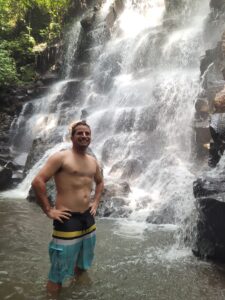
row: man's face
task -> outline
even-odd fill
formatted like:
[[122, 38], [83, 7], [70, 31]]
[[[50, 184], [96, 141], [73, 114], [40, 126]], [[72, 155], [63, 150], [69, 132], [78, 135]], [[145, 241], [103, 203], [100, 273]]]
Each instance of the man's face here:
[[78, 125], [75, 130], [75, 132], [72, 137], [71, 139], [74, 145], [80, 148], [87, 148], [89, 145], [91, 141], [91, 133], [90, 128], [84, 125]]

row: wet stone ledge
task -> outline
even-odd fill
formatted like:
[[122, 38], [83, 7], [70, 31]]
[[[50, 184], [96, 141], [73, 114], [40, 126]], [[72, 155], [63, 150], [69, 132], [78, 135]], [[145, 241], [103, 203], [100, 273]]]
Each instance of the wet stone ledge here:
[[225, 214], [225, 177], [218, 174], [218, 172], [216, 177], [213, 175], [216, 173], [205, 174], [203, 178], [198, 178], [194, 183], [193, 189], [196, 200], [196, 206], [198, 215], [197, 219], [196, 230], [193, 234], [194, 244], [192, 250], [194, 254], [198, 257], [202, 259], [209, 259], [220, 262], [225, 262], [225, 224], [224, 220]]

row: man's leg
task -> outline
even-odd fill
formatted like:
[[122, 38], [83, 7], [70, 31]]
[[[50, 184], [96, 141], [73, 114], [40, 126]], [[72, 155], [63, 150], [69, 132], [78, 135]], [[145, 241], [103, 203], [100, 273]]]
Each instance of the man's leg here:
[[81, 274], [87, 270], [83, 269], [82, 269], [77, 266], [76, 265], [74, 270], [75, 276], [78, 276], [83, 275]]
[[82, 245], [77, 261], [75, 271], [81, 272], [81, 273], [87, 270], [91, 267], [94, 256], [94, 252], [96, 240], [96, 235], [95, 231], [93, 232], [92, 232], [83, 237], [83, 241]]
[[48, 281], [46, 287], [48, 293], [53, 294], [51, 295], [56, 295], [60, 292], [61, 288], [61, 284], [55, 283], [49, 280]]

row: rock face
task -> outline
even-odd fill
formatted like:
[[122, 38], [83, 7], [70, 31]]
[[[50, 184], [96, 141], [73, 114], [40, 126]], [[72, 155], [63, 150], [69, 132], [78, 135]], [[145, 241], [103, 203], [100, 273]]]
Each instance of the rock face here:
[[10, 168], [6, 167], [1, 167], [0, 170], [0, 190], [8, 189], [7, 188], [11, 186], [12, 180], [12, 170]]
[[210, 6], [213, 8], [218, 9], [220, 10], [225, 9], [225, 5], [224, 0], [211, 0], [210, 2]]
[[128, 217], [131, 212], [128, 206], [129, 202], [127, 197], [131, 191], [130, 188], [129, 184], [126, 182], [122, 182], [120, 183], [115, 183], [107, 184], [102, 195], [101, 201], [99, 205], [99, 207], [97, 211], [97, 215], [103, 217]]
[[225, 237], [224, 233], [225, 227], [224, 217], [225, 213], [225, 181], [224, 172], [225, 160], [223, 156], [220, 161], [223, 151], [223, 134], [224, 128], [223, 115], [223, 104], [225, 79], [224, 72], [225, 67], [224, 58], [225, 53], [224, 40], [224, 12], [225, 4], [223, 0], [211, 0], [210, 5], [212, 9], [209, 17], [205, 35], [206, 41], [209, 35], [213, 36], [215, 47], [206, 51], [201, 60], [200, 69], [202, 77], [202, 85], [203, 89], [196, 102], [196, 121], [195, 125], [196, 135], [196, 139], [199, 153], [208, 155], [208, 151], [202, 151], [204, 144], [209, 143], [209, 157], [208, 162], [210, 167], [214, 167], [214, 169], [203, 174], [202, 177], [197, 179], [194, 183], [193, 189], [196, 200], [197, 218], [197, 222], [195, 230], [193, 234], [194, 245], [192, 250], [195, 255], [203, 259], [210, 259], [221, 262], [225, 262]]
[[223, 262], [225, 261], [225, 224], [224, 220], [225, 212], [225, 180], [224, 176], [213, 177], [211, 173], [210, 176], [206, 176], [205, 179], [199, 178], [194, 183], [194, 194], [196, 198], [196, 206], [198, 214], [198, 217], [196, 229], [193, 249], [193, 253], [197, 256], [204, 259], [206, 258], [218, 261]]
[[211, 149], [211, 153], [214, 153], [214, 141], [211, 136], [209, 125], [211, 116], [214, 112], [219, 113], [223, 112], [223, 101], [220, 99], [224, 98], [223, 91], [225, 83], [224, 78], [225, 69], [224, 54], [225, 56], [224, 38], [225, 32], [223, 32], [225, 23], [224, 18], [224, 1], [217, 0], [213, 0], [209, 3], [212, 9], [207, 21], [205, 33], [205, 40], [209, 40], [209, 36], [213, 37], [211, 45], [216, 45], [214, 48], [206, 50], [205, 54], [201, 59], [200, 68], [202, 79], [202, 89], [196, 100], [195, 107], [196, 108], [195, 121], [196, 143], [197, 153], [200, 158], [208, 155], [208, 152], [205, 147], [207, 143]]

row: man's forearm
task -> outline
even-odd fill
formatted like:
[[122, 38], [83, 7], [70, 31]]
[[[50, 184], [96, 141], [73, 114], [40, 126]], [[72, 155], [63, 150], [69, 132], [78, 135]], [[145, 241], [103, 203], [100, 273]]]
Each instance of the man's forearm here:
[[104, 183], [103, 182], [99, 182], [101, 183], [96, 184], [95, 193], [93, 201], [98, 205], [100, 201], [101, 195], [103, 191], [104, 187]]
[[34, 191], [37, 198], [38, 202], [40, 205], [45, 214], [48, 215], [48, 214], [51, 209], [51, 207], [47, 196], [46, 183], [43, 181], [37, 178], [35, 178], [32, 183], [32, 187]]

